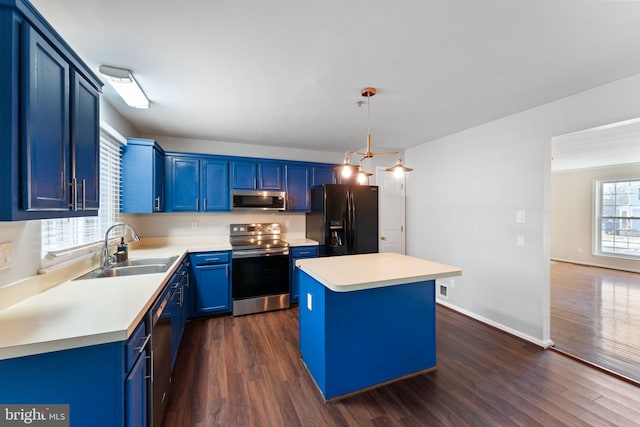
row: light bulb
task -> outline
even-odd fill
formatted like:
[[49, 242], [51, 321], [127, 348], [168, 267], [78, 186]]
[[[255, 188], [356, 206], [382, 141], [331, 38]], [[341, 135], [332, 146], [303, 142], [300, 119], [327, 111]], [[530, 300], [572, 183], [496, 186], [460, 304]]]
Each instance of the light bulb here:
[[351, 168], [345, 165], [342, 169], [341, 173], [342, 177], [347, 178], [348, 178], [352, 175], [352, 171]]
[[398, 166], [394, 168], [394, 177], [397, 178], [402, 178], [404, 174], [404, 171], [402, 167], [400, 166]]
[[360, 172], [357, 176], [357, 181], [359, 184], [363, 184], [365, 183], [367, 178], [365, 174], [362, 172]]

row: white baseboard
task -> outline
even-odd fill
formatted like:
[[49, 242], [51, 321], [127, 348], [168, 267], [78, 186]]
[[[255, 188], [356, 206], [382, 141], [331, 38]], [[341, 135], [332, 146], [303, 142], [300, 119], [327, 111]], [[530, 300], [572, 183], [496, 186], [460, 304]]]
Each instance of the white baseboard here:
[[551, 261], [563, 262], [581, 265], [594, 267], [610, 269], [629, 272], [636, 273], [640, 273], [640, 270], [613, 266], [609, 265], [593, 263], [568, 259], [555, 258], [551, 258]]
[[466, 310], [444, 301], [436, 300], [437, 303], [486, 324], [532, 343], [546, 349], [554, 345], [554, 343], [551, 339], [543, 340], [534, 337], [511, 328], [489, 319]]

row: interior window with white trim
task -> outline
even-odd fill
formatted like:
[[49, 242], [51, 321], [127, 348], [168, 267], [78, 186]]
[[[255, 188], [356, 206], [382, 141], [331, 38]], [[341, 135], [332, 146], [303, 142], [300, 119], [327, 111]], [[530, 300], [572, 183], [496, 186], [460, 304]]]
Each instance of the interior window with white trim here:
[[596, 186], [596, 218], [595, 231], [597, 243], [595, 253], [597, 255], [636, 259], [640, 259], [640, 178], [623, 180], [597, 181]]
[[41, 244], [42, 266], [45, 267], [80, 256], [93, 253], [100, 249], [104, 234], [109, 226], [119, 221], [121, 177], [120, 167], [123, 137], [115, 135], [101, 127], [100, 138], [100, 206], [98, 216], [41, 220]]

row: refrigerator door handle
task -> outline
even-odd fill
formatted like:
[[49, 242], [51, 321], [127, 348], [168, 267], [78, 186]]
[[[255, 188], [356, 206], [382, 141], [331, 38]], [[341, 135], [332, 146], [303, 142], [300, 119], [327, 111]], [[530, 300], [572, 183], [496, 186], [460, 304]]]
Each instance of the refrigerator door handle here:
[[349, 231], [350, 240], [349, 245], [349, 253], [353, 255], [355, 248], [355, 203], [353, 191], [349, 189], [348, 194], [349, 192]]
[[351, 193], [352, 203], [351, 201], [352, 209], [352, 251], [356, 250], [355, 249], [355, 244], [357, 236], [356, 218], [356, 206], [354, 193], [352, 190]]
[[350, 193], [348, 189], [346, 192], [346, 209], [344, 225], [345, 239], [346, 251], [348, 255], [350, 252], [350, 246], [351, 242], [350, 233], [350, 222], [351, 218], [350, 199]]

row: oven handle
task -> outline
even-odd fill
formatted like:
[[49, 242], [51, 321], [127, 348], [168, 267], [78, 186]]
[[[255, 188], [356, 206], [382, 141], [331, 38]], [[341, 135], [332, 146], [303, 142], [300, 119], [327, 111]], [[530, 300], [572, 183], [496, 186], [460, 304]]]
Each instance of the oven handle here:
[[250, 250], [232, 251], [232, 259], [245, 258], [249, 258], [266, 257], [271, 256], [284, 255], [289, 256], [289, 249], [262, 249], [260, 250]]

